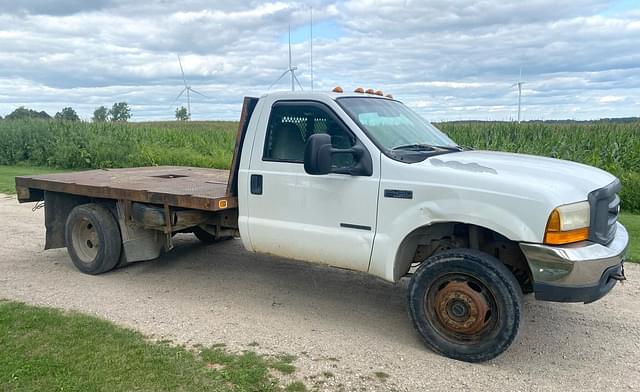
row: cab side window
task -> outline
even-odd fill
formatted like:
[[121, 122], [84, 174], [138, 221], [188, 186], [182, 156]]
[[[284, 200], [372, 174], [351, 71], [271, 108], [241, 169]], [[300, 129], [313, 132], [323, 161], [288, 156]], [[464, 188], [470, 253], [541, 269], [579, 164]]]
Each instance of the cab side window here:
[[[285, 103], [278, 103], [273, 106], [267, 129], [263, 160], [296, 163], [304, 163], [304, 153], [307, 139], [311, 134], [322, 133], [329, 134], [334, 148], [346, 149], [352, 147], [355, 142], [355, 137], [324, 108], [317, 104]], [[340, 168], [347, 168], [354, 165], [353, 154], [336, 154], [333, 158], [333, 166]]]

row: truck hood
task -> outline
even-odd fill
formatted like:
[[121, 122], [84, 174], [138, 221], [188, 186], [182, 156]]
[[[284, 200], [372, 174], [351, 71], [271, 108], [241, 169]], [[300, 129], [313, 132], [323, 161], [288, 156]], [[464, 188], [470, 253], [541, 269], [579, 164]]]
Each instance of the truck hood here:
[[[485, 151], [465, 151], [457, 153], [438, 155], [423, 161], [422, 164], [431, 166], [447, 172], [451, 175], [463, 178], [467, 181], [475, 179], [472, 183], [474, 187], [484, 187], [499, 192], [509, 193], [513, 191], [517, 193], [526, 192], [531, 196], [542, 193], [547, 196], [554, 195], [557, 202], [569, 203], [575, 201], [586, 200], [589, 192], [604, 187], [615, 180], [614, 176], [600, 169], [570, 161], [521, 154]], [[468, 183], [462, 186], [472, 185]]]

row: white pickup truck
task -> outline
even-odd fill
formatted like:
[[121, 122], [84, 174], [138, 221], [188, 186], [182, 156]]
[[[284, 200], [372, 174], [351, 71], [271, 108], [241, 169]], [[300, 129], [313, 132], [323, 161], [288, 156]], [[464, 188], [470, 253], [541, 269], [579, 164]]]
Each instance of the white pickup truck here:
[[428, 347], [437, 353], [463, 361], [477, 362], [492, 359], [510, 347], [522, 322], [522, 294], [533, 292], [538, 300], [589, 303], [607, 294], [624, 275], [623, 261], [628, 242], [627, 230], [618, 222], [620, 181], [605, 171], [573, 162], [516, 154], [464, 149], [396, 99], [376, 91], [344, 93], [338, 88], [331, 92], [272, 93], [259, 98], [245, 98], [231, 170], [166, 167], [103, 170], [17, 178], [16, 185], [20, 202], [45, 201], [46, 249], [67, 247], [73, 263], [84, 273], [99, 274], [134, 261], [154, 259], [170, 248], [174, 233], [191, 232], [203, 241], [214, 242], [240, 235], [246, 250], [365, 272], [392, 282], [410, 277], [407, 295], [409, 316]]

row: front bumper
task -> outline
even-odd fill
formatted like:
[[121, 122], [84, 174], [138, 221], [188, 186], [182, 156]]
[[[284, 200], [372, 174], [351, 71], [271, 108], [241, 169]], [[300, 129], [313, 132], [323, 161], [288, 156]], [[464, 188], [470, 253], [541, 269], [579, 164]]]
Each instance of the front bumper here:
[[617, 281], [624, 279], [623, 261], [629, 240], [628, 234], [623, 225], [617, 223], [616, 235], [613, 241], [607, 246], [587, 241], [563, 246], [552, 246], [528, 243], [521, 243], [520, 246], [526, 258], [532, 273], [535, 297], [540, 300], [560, 302], [593, 302], [603, 297], [614, 287]]

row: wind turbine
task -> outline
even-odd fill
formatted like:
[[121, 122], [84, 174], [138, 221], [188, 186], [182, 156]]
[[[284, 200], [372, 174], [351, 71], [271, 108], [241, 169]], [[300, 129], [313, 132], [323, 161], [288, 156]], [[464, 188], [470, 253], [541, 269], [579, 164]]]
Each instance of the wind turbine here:
[[512, 88], [516, 86], [518, 87], [518, 111], [517, 122], [520, 123], [521, 121], [521, 102], [522, 90], [522, 86], [525, 82], [522, 81], [522, 67], [520, 67], [520, 75], [517, 83], [515, 83], [511, 86]]
[[183, 80], [185, 86], [179, 94], [174, 101], [174, 105], [182, 95], [186, 92], [187, 102], [187, 112], [188, 118], [190, 121], [191, 117], [190, 94], [192, 92], [202, 96], [208, 98], [207, 96], [201, 93], [194, 89], [187, 83], [183, 68], [181, 62], [179, 55], [177, 55]]
[[302, 86], [297, 78], [295, 74], [297, 67], [293, 66], [292, 65], [291, 39], [291, 29], [289, 24], [289, 31], [288, 46], [289, 54], [289, 66], [287, 70], [281, 74], [279, 78], [269, 86], [269, 90], [276, 84], [285, 76], [290, 72], [291, 84], [291, 91], [295, 91], [295, 83], [296, 81], [301, 90], [304, 90]]

